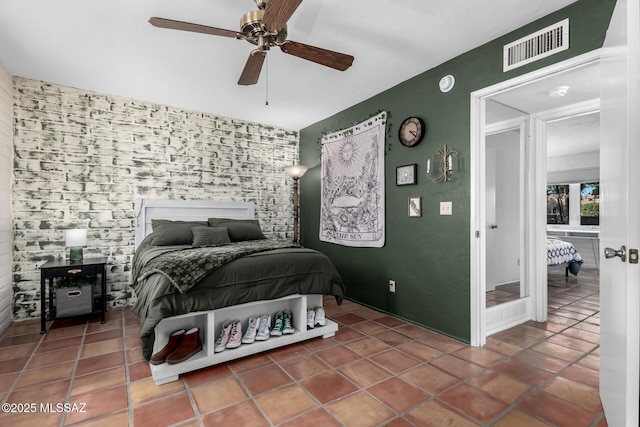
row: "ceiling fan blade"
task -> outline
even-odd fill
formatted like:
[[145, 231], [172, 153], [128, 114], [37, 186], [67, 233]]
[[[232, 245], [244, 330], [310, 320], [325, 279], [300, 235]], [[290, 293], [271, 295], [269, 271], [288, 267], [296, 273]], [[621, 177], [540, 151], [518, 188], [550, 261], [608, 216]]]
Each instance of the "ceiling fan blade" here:
[[266, 6], [263, 18], [262, 23], [268, 31], [280, 31], [285, 26], [287, 22], [296, 10], [302, 1], [303, 0], [269, 0]]
[[191, 23], [156, 17], [150, 17], [149, 22], [154, 26], [160, 28], [170, 29], [194, 32], [212, 35], [228, 37], [240, 39], [244, 38], [243, 34], [236, 31], [228, 30]]
[[266, 56], [266, 52], [254, 50], [249, 56], [246, 63], [238, 82], [239, 85], [252, 85], [256, 84], [259, 78], [264, 61]]
[[313, 46], [289, 40], [280, 46], [280, 47], [283, 52], [295, 56], [341, 71], [345, 71], [352, 65], [354, 58], [353, 56]]

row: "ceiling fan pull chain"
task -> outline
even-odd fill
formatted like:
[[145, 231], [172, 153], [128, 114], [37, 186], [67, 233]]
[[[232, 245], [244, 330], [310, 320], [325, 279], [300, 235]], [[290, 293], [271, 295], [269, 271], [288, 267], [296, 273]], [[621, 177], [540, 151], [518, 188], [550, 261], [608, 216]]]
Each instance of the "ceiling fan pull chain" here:
[[269, 105], [268, 98], [268, 85], [269, 67], [268, 62], [269, 64], [269, 59], [268, 57], [264, 58], [266, 59], [265, 82], [266, 80], [265, 89], [265, 105], [267, 106]]

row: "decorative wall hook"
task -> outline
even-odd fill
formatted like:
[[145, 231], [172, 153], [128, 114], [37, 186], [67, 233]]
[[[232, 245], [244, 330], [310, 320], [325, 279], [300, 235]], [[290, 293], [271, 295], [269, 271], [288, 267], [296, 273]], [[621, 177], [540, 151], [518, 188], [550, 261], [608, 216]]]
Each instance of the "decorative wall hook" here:
[[431, 169], [431, 159], [427, 158], [426, 169], [426, 173], [429, 178], [431, 178], [433, 183], [451, 181], [453, 172], [453, 156], [458, 157], [458, 152], [450, 148], [445, 144], [442, 150], [440, 150], [435, 154], [432, 157], [434, 161], [433, 163], [434, 170], [433, 175]]

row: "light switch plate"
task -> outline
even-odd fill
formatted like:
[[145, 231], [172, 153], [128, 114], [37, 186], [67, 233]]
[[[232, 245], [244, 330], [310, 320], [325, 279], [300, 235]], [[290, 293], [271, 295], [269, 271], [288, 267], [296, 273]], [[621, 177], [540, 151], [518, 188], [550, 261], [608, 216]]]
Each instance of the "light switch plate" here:
[[450, 202], [440, 202], [440, 215], [452, 215], [452, 202], [448, 201]]

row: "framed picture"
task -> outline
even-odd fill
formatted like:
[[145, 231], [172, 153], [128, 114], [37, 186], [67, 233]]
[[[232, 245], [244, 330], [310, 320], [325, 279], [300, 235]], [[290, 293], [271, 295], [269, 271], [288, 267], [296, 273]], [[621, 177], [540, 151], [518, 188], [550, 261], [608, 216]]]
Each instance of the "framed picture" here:
[[421, 197], [409, 197], [408, 200], [408, 216], [418, 218], [416, 217], [421, 217]]
[[409, 185], [413, 185], [417, 184], [417, 164], [410, 164], [408, 165], [398, 166], [396, 169], [396, 186]]

